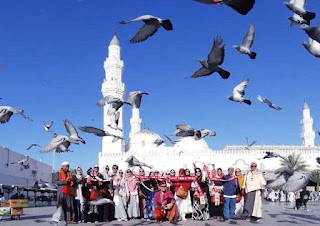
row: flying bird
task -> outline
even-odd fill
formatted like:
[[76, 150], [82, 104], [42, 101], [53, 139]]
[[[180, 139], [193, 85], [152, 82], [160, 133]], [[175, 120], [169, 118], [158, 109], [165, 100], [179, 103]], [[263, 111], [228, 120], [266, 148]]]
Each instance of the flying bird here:
[[164, 136], [170, 143], [174, 145], [175, 144], [180, 141], [174, 141], [165, 134], [164, 135]]
[[257, 141], [254, 141], [249, 144], [248, 138], [246, 137], [247, 146], [244, 148], [249, 149], [251, 148], [249, 147], [251, 147], [257, 143]]
[[9, 106], [0, 106], [0, 123], [4, 124], [5, 123], [9, 122], [10, 119], [13, 114], [19, 114], [23, 116], [24, 118], [29, 120], [32, 121], [29, 117], [24, 114], [24, 110], [20, 110]]
[[44, 128], [45, 131], [50, 132], [50, 128], [52, 127], [53, 123], [53, 121], [50, 122], [46, 124], [47, 123], [43, 122]]
[[129, 165], [130, 166], [137, 166], [141, 167], [143, 166], [147, 167], [151, 169], [151, 167], [144, 163], [139, 161], [137, 158], [132, 155], [130, 156], [126, 159], [126, 161]]
[[262, 97], [263, 96], [258, 95], [257, 99], [262, 102], [267, 104], [270, 108], [272, 108], [276, 110], [282, 110], [282, 108], [273, 104], [270, 100], [267, 99]]
[[178, 137], [184, 137], [191, 136], [195, 136], [195, 134], [196, 130], [189, 125], [185, 124], [177, 124], [176, 127], [176, 129], [173, 135], [177, 136]]
[[102, 205], [110, 203], [110, 204], [115, 205], [114, 201], [111, 200], [107, 198], [102, 198], [97, 200], [91, 201], [89, 201], [88, 204], [91, 205]]
[[166, 30], [173, 30], [173, 26], [170, 20], [168, 19], [163, 19], [150, 15], [144, 15], [134, 19], [126, 21], [122, 21], [119, 23], [124, 24], [126, 24], [137, 21], [142, 21], [145, 23], [130, 41], [130, 43], [135, 43], [142, 42], [146, 40], [155, 34], [161, 26]]
[[51, 151], [56, 150], [57, 153], [63, 152], [67, 152], [71, 151], [69, 148], [71, 144], [78, 144], [78, 142], [71, 138], [71, 137], [63, 135], [57, 135], [55, 132], [50, 142], [48, 143], [46, 147], [44, 147], [41, 151], [42, 153], [46, 153]]
[[305, 24], [310, 25], [310, 19], [307, 20], [302, 17], [299, 15], [295, 13], [294, 12], [293, 16], [289, 17], [288, 19], [291, 21], [290, 26], [291, 27], [295, 25], [301, 24]]
[[316, 27], [312, 27], [306, 24], [303, 24], [299, 27], [302, 29], [307, 33], [310, 38], [318, 42], [319, 44], [320, 42], [320, 24]]
[[164, 140], [160, 138], [159, 138], [155, 140], [154, 143], [155, 144], [158, 146], [159, 146], [164, 143]]
[[108, 95], [104, 97], [97, 103], [97, 106], [106, 106], [104, 105], [109, 104], [108, 113], [108, 115], [111, 115], [116, 113], [123, 105], [123, 104], [127, 104], [131, 105], [130, 103], [123, 100], [119, 98], [115, 97], [111, 95]]
[[38, 223], [44, 223], [46, 222], [56, 226], [63, 226], [67, 225], [66, 221], [62, 220], [63, 210], [61, 206], [59, 206], [56, 211], [53, 215], [52, 218], [46, 219], [36, 219], [35, 222]]
[[110, 124], [108, 124], [109, 127], [113, 129], [122, 131], [122, 129], [118, 127], [119, 120], [120, 116], [120, 112], [118, 110], [116, 113], [111, 115], [110, 118]]
[[286, 192], [295, 192], [305, 187], [308, 183], [308, 178], [305, 174], [298, 171], [294, 171], [293, 173], [290, 173], [286, 171], [280, 175], [273, 181], [266, 186], [268, 188], [272, 188], [276, 187]]
[[316, 14], [315, 13], [306, 11], [305, 8], [306, 0], [290, 0], [290, 2], [284, 2], [284, 6], [285, 4], [290, 10], [296, 14], [300, 15], [301, 17], [310, 22], [310, 20], [315, 18]]
[[246, 15], [253, 7], [255, 3], [255, 0], [193, 0], [195, 1], [206, 4], [223, 4], [223, 3], [235, 10], [242, 15]]
[[263, 159], [272, 158], [278, 158], [276, 157], [284, 158], [282, 156], [273, 152], [266, 152], [266, 154], [263, 158]]
[[[202, 67], [191, 76], [190, 78], [196, 78], [201, 77], [208, 76], [214, 73], [214, 72], [218, 72], [220, 76], [224, 79], [225, 79], [229, 78], [230, 74], [231, 73], [219, 67], [224, 61], [225, 51], [225, 45], [221, 45], [223, 41], [221, 37], [218, 37], [214, 39], [213, 46], [210, 53], [208, 55], [208, 59], [206, 60], [200, 58], [200, 59], [197, 60], [201, 63]], [[188, 78], [190, 77], [185, 77]]]
[[13, 164], [17, 164], [18, 163], [22, 165], [28, 162], [29, 158], [29, 156], [25, 156], [25, 158], [21, 160], [13, 162], [10, 163]]
[[122, 140], [125, 138], [118, 136], [117, 136], [108, 132], [94, 127], [87, 126], [83, 126], [78, 128], [80, 129], [80, 130], [87, 133], [92, 133], [99, 137], [110, 136], [114, 137], [113, 141], [111, 142], [114, 142], [120, 139]]
[[239, 102], [241, 103], [243, 102], [249, 105], [251, 105], [251, 101], [247, 99], [244, 99], [245, 91], [246, 88], [249, 82], [249, 79], [247, 79], [245, 80], [239, 84], [233, 89], [233, 93], [232, 96], [226, 97], [230, 100], [235, 102]]
[[84, 144], [85, 144], [85, 142], [83, 138], [79, 137], [78, 133], [76, 129], [69, 120], [64, 120], [64, 124], [66, 129], [69, 134], [69, 137], [75, 141], [76, 143], [80, 142]]
[[41, 148], [42, 147], [38, 144], [34, 144], [36, 143], [32, 144], [27, 148], [26, 149], [26, 150], [30, 150], [32, 147], [36, 146]]
[[142, 95], [150, 95], [146, 92], [142, 91], [134, 91], [129, 93], [129, 97], [127, 102], [131, 104], [134, 108], [138, 108], [139, 110], [141, 103]]
[[318, 58], [320, 58], [320, 43], [310, 38], [309, 39], [309, 43], [308, 43], [304, 41], [302, 41], [302, 45], [309, 51], [309, 53]]
[[255, 54], [257, 53], [250, 50], [250, 49], [254, 41], [255, 37], [255, 28], [252, 24], [243, 40], [243, 43], [239, 46], [240, 45], [236, 45], [232, 46], [238, 51], [235, 53], [246, 54], [252, 59], [255, 59], [257, 54]]
[[320, 157], [317, 157], [316, 160], [319, 165], [320, 163]]
[[210, 136], [216, 136], [216, 132], [208, 129], [199, 129], [201, 130], [197, 130], [195, 135], [195, 139], [197, 140], [202, 139], [209, 135]]

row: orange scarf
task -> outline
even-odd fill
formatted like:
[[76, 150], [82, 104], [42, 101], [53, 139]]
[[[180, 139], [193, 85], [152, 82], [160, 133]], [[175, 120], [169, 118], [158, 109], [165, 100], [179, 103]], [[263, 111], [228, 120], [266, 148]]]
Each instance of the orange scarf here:
[[70, 184], [68, 185], [64, 185], [62, 186], [63, 190], [62, 188], [63, 193], [70, 196], [74, 196], [75, 192], [73, 187], [74, 183], [73, 181], [72, 174], [70, 171], [67, 171], [66, 173], [61, 170], [59, 172], [59, 180], [62, 181], [70, 181]]

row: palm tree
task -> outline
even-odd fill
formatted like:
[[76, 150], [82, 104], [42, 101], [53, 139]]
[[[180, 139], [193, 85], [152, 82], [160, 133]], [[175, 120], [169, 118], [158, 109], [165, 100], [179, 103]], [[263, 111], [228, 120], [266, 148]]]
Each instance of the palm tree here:
[[319, 191], [320, 179], [320, 170], [314, 170], [310, 173], [309, 177], [309, 181], [310, 180], [317, 184], [316, 187], [316, 189], [317, 193]]
[[301, 156], [301, 154], [296, 154], [294, 153], [287, 156], [282, 156], [281, 163], [280, 162], [281, 168], [278, 169], [277, 172], [281, 173], [285, 171], [289, 172], [302, 171], [307, 171], [307, 167], [310, 165], [306, 164], [306, 163]]

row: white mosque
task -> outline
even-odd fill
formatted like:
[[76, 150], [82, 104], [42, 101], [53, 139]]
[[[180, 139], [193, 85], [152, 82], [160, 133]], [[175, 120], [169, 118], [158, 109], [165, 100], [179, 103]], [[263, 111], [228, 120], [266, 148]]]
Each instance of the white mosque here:
[[[130, 155], [134, 155], [139, 160], [148, 164], [154, 169], [162, 171], [173, 169], [186, 168], [193, 169], [193, 162], [198, 161], [201, 167], [201, 163], [210, 163], [225, 170], [232, 165], [246, 171], [252, 161], [256, 161], [260, 169], [264, 171], [271, 171], [279, 168], [280, 159], [261, 159], [268, 150], [285, 156], [294, 153], [301, 154], [306, 162], [310, 165], [310, 169], [315, 169], [317, 164], [315, 159], [320, 156], [320, 147], [315, 145], [315, 133], [313, 129], [313, 120], [310, 114], [310, 110], [306, 102], [304, 102], [303, 109], [303, 116], [301, 121], [302, 129], [301, 137], [302, 141], [302, 146], [253, 146], [248, 149], [244, 146], [227, 146], [222, 150], [212, 150], [208, 145], [204, 139], [196, 140], [192, 137], [187, 137], [183, 138], [173, 146], [168, 146], [164, 143], [158, 147], [154, 142], [160, 136], [152, 131], [146, 130], [141, 130], [141, 124], [142, 120], [139, 114], [139, 109], [133, 107], [130, 122], [131, 127], [129, 135], [129, 142], [126, 144], [120, 140], [112, 143], [112, 137], [103, 137], [102, 142], [102, 150], [99, 154], [99, 163], [100, 169], [104, 169], [105, 165], [111, 166], [116, 163], [122, 169], [129, 167], [125, 161]], [[121, 49], [119, 41], [115, 33], [108, 48], [109, 53], [104, 63], [105, 77], [101, 89], [103, 96], [112, 95], [124, 99], [125, 91], [125, 85], [122, 80], [124, 63], [121, 59]], [[107, 113], [109, 105], [104, 106], [104, 130], [123, 137], [123, 108], [119, 109], [120, 113], [119, 126], [122, 130], [115, 131], [108, 126], [110, 119]]]

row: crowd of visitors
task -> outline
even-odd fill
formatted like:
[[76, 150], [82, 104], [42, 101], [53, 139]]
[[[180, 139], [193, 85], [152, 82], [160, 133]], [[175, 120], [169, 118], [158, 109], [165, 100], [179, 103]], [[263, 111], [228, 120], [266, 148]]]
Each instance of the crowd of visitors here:
[[[83, 174], [81, 167], [77, 167], [75, 175], [70, 171], [68, 162], [63, 162], [60, 171], [55, 174], [54, 182], [58, 185], [57, 198], [57, 206], [62, 206], [64, 219], [69, 223], [86, 222], [108, 222], [113, 220], [124, 221], [138, 219], [154, 220], [159, 223], [166, 220], [173, 224], [187, 219], [200, 220], [216, 219], [218, 221], [227, 221], [231, 219], [244, 219], [255, 222], [259, 221], [262, 215], [261, 206], [264, 186], [266, 182], [261, 171], [258, 170], [255, 162], [251, 163], [251, 169], [246, 172], [230, 167], [225, 176], [221, 168], [216, 169], [214, 165], [198, 167], [194, 164], [194, 174], [188, 169], [180, 169], [177, 174], [173, 169], [166, 173], [161, 173], [157, 171], [152, 171], [147, 175], [142, 167], [136, 173], [130, 168], [126, 170], [119, 169], [117, 165], [113, 165], [110, 173], [109, 165], [100, 171], [98, 164], [87, 170], [87, 176]], [[107, 199], [111, 201], [104, 204], [92, 204], [92, 201]]]

